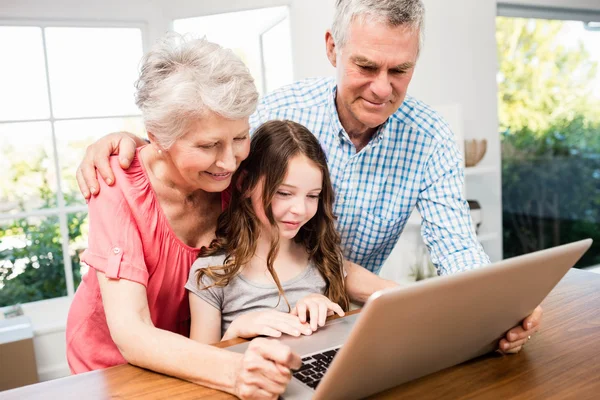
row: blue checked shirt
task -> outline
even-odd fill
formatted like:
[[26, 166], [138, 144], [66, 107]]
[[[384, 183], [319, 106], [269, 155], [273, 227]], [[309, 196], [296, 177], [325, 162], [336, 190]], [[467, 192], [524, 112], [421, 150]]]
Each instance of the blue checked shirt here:
[[464, 178], [461, 155], [456, 146], [453, 133], [444, 120], [428, 106], [408, 96], [398, 110], [379, 129], [367, 145], [359, 153], [340, 123], [335, 104], [336, 83], [332, 78], [304, 80], [282, 88], [263, 98], [251, 120], [252, 130], [270, 119], [288, 119], [304, 125], [318, 138], [328, 157], [328, 163], [336, 196], [334, 210], [338, 218], [337, 227], [341, 237], [344, 255], [349, 260], [377, 273], [393, 249], [415, 205], [423, 218], [421, 234], [440, 275], [466, 270], [489, 263], [489, 259], [478, 242], [471, 223], [469, 209], [462, 193]]

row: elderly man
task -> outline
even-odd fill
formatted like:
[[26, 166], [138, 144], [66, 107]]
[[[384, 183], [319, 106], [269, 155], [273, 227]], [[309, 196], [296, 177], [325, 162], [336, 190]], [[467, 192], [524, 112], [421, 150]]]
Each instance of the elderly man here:
[[[336, 193], [335, 209], [345, 255], [351, 261], [377, 274], [395, 245], [415, 205], [423, 218], [423, 237], [440, 275], [472, 269], [489, 263], [489, 259], [478, 242], [469, 219], [468, 206], [462, 195], [463, 175], [462, 158], [457, 149], [452, 131], [440, 116], [425, 104], [407, 95], [407, 90], [415, 68], [423, 41], [424, 7], [421, 0], [337, 0], [332, 29], [325, 34], [327, 57], [338, 72], [336, 77], [304, 80], [282, 88], [266, 96], [251, 119], [253, 128], [270, 119], [289, 119], [305, 125], [317, 136], [328, 155], [329, 166]], [[109, 154], [119, 152], [123, 159], [122, 166], [127, 167], [135, 144], [141, 144], [141, 139], [121, 133], [107, 136], [90, 147], [78, 173], [78, 182], [86, 198], [97, 189], [95, 167], [106, 180], [113, 177], [107, 162]], [[537, 330], [542, 312], [539, 306], [520, 326], [513, 328], [499, 344], [503, 352], [518, 352], [531, 334]], [[348, 279], [362, 279], [365, 298], [377, 288], [365, 270], [354, 268], [348, 274]]]

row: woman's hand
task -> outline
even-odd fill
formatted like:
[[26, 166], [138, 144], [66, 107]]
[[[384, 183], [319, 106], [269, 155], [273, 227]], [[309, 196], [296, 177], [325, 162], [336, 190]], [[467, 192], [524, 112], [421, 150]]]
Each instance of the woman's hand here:
[[112, 185], [115, 180], [109, 161], [111, 155], [119, 155], [119, 162], [122, 168], [126, 169], [130, 166], [135, 154], [136, 147], [142, 146], [145, 142], [140, 138], [131, 133], [125, 132], [120, 132], [107, 135], [87, 147], [85, 155], [76, 173], [76, 177], [79, 188], [81, 192], [86, 199], [98, 193], [99, 187], [96, 169], [108, 185]]
[[539, 330], [539, 328], [543, 312], [542, 308], [539, 306], [534, 309], [531, 315], [524, 319], [522, 324], [512, 329], [507, 333], [505, 338], [501, 339], [499, 345], [499, 349], [501, 352], [506, 354], [511, 353], [518, 353], [531, 337], [535, 333]]
[[247, 338], [252, 338], [260, 335], [274, 337], [279, 337], [284, 333], [294, 336], [299, 336], [302, 334], [308, 335], [312, 334], [312, 330], [308, 324], [300, 322], [298, 316], [274, 310], [250, 312], [240, 316], [234, 320], [225, 333], [222, 340], [228, 340], [236, 337]]
[[291, 378], [291, 369], [297, 369], [301, 367], [302, 363], [300, 356], [292, 352], [290, 348], [275, 340], [258, 338], [252, 341], [241, 360], [236, 377], [234, 394], [243, 400], [261, 400], [265, 399], [276, 400], [285, 390]]
[[310, 318], [310, 326], [313, 332], [315, 331], [320, 327], [324, 326], [327, 317], [336, 313], [340, 316], [344, 316], [345, 314], [342, 308], [337, 304], [328, 299], [326, 296], [314, 293], [303, 298], [297, 302], [294, 308], [291, 312], [292, 315], [297, 315], [301, 323], [306, 323], [309, 316]]

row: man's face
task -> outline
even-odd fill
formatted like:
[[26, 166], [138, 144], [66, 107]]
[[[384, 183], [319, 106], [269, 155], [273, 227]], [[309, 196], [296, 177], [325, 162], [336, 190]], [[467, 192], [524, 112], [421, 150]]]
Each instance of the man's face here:
[[419, 31], [405, 26], [393, 27], [384, 22], [370, 19], [363, 20], [356, 19], [350, 24], [346, 44], [340, 49], [336, 47], [330, 32], [326, 36], [328, 56], [332, 64], [337, 70], [337, 91], [336, 104], [341, 123], [347, 131], [375, 128], [385, 122], [400, 106], [405, 98], [418, 56], [419, 44]]

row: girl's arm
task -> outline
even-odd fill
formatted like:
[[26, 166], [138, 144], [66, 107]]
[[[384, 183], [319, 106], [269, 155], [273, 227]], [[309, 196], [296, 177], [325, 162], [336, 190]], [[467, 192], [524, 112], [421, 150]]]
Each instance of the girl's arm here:
[[135, 365], [230, 393], [246, 399], [254, 392], [282, 393], [291, 376], [288, 368], [298, 368], [301, 364], [300, 358], [287, 347], [277, 342], [260, 339], [254, 340], [244, 355], [231, 352], [191, 340], [183, 336], [154, 327], [148, 307], [146, 290], [143, 285], [124, 279], [117, 280], [109, 279], [102, 272], [96, 271], [99, 283], [108, 326], [113, 340], [126, 360]]
[[191, 324], [190, 339], [201, 343], [212, 344], [219, 342], [221, 339], [221, 311], [190, 291], [189, 294], [189, 299], [191, 315]]
[[368, 299], [370, 295], [379, 290], [388, 288], [398, 286], [396, 282], [384, 279], [362, 267], [356, 264], [346, 260], [344, 260], [344, 267], [347, 273], [345, 281], [346, 290], [351, 301], [358, 303], [364, 303]]

